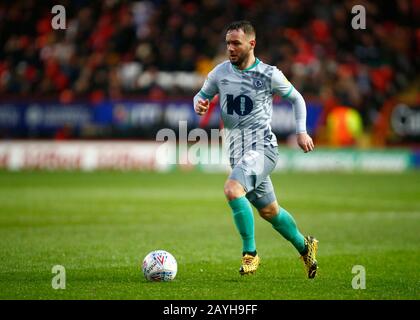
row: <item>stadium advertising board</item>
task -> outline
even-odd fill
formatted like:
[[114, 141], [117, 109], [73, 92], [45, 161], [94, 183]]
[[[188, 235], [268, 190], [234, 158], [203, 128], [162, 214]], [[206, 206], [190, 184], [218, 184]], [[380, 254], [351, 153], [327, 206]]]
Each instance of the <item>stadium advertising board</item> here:
[[[39, 169], [52, 170], [126, 170], [149, 171], [165, 171], [174, 169], [187, 170], [202, 170], [208, 172], [229, 172], [228, 158], [220, 145], [210, 145], [205, 152], [197, 152], [196, 145], [190, 144], [186, 149], [170, 143], [125, 141], [117, 142], [57, 142], [24, 141], [20, 142], [0, 142], [0, 168], [11, 170]], [[420, 164], [419, 155], [407, 149], [379, 150], [335, 149], [319, 148], [309, 156], [296, 149], [280, 146], [280, 157], [275, 171], [289, 170], [296, 171], [382, 171], [401, 172]]]
[[89, 142], [54, 142], [26, 141], [24, 142], [4, 142], [0, 143], [0, 168], [11, 170], [21, 170], [25, 169], [34, 170], [81, 170], [85, 171], [98, 170], [131, 170], [164, 171], [170, 168], [170, 164], [159, 159], [158, 149], [160, 144], [152, 142]]
[[[166, 128], [177, 129], [180, 121], [187, 121], [189, 130], [196, 128], [199, 124], [200, 117], [195, 114], [192, 105], [192, 101], [187, 100], [156, 102], [150, 101], [130, 102], [126, 101], [116, 102], [105, 102], [98, 105], [94, 105], [87, 103], [63, 104], [55, 103], [22, 103], [18, 104], [10, 103], [0, 103], [0, 136], [14, 138], [18, 137], [23, 138], [52, 138], [60, 128], [67, 127], [72, 129], [73, 138], [83, 138], [84, 129], [92, 127], [112, 128], [112, 132], [119, 137], [124, 136], [138, 138], [153, 139], [159, 129]], [[273, 116], [272, 129], [279, 139], [283, 139], [294, 132], [295, 124], [292, 107], [284, 102], [273, 106]], [[308, 103], [307, 127], [309, 132], [315, 132], [321, 108], [318, 104]], [[208, 128], [219, 128], [220, 110], [216, 108], [208, 124]]]

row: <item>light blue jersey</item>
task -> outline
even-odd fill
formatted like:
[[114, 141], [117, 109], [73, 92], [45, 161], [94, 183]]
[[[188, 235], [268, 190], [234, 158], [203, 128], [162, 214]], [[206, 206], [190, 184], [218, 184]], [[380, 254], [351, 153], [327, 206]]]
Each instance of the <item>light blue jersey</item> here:
[[[210, 72], [202, 88], [194, 99], [194, 105], [199, 98], [211, 100], [215, 95], [219, 94], [222, 118], [225, 130], [225, 142], [228, 148], [231, 161], [235, 163], [249, 150], [261, 150], [268, 146], [277, 147], [277, 139], [271, 129], [272, 106], [273, 94], [277, 94], [287, 99], [295, 90], [291, 84], [277, 67], [266, 64], [256, 58], [255, 64], [244, 70], [239, 70], [228, 61], [221, 63]], [[297, 128], [297, 132], [306, 132], [306, 107], [303, 101], [303, 110], [294, 107]]]

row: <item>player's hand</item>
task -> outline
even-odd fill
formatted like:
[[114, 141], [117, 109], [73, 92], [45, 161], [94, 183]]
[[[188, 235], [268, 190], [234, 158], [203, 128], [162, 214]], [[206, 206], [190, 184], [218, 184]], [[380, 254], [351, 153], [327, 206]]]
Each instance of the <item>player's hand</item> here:
[[305, 132], [301, 133], [298, 133], [297, 136], [297, 142], [300, 148], [306, 153], [311, 151], [314, 150], [314, 144], [312, 138]]
[[194, 108], [195, 112], [199, 115], [201, 116], [205, 114], [209, 108], [210, 103], [208, 99], [204, 100], [200, 99], [197, 104]]

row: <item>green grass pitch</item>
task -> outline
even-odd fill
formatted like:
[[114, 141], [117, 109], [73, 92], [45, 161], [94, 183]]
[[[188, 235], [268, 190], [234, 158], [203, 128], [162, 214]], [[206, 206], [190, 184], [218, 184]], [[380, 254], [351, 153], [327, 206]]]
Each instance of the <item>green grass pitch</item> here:
[[[257, 248], [263, 262], [256, 275], [241, 277], [238, 272], [242, 243], [234, 227], [233, 219], [223, 194], [224, 174], [206, 174], [198, 172], [174, 172], [167, 174], [128, 172], [26, 172], [14, 173], [2, 171], [0, 177], [0, 299], [242, 299], [269, 300], [292, 299], [420, 299], [420, 172], [411, 171], [403, 174], [355, 173], [284, 173], [271, 175], [281, 204], [293, 214], [302, 233], [315, 235], [321, 241], [318, 256], [319, 268], [317, 278], [311, 281], [305, 277], [303, 265], [293, 247], [259, 216], [255, 215]], [[146, 281], [140, 271], [140, 265], [145, 255], [154, 249], [164, 249], [172, 253], [178, 261], [178, 275], [172, 283], [151, 283]], [[63, 265], [66, 271], [66, 290], [54, 290], [51, 285], [53, 265]], [[363, 265], [366, 271], [366, 290], [352, 289], [353, 265]]]

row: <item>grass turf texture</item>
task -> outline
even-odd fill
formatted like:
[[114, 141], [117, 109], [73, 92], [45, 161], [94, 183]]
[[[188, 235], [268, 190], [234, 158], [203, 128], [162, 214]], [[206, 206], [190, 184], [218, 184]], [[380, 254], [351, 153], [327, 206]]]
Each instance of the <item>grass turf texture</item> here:
[[[175, 172], [168, 174], [125, 172], [76, 173], [72, 172], [26, 172], [14, 173], [2, 171], [0, 175], [0, 299], [271, 299], [420, 299], [420, 275], [418, 271], [420, 260], [420, 172], [396, 174], [281, 173], [272, 176], [279, 202], [293, 214], [302, 232], [315, 235], [320, 241], [318, 277], [313, 280], [306, 279], [302, 263], [293, 247], [286, 241], [264, 220], [255, 215], [257, 248], [263, 262], [256, 275], [241, 277], [238, 272], [242, 243], [234, 227], [233, 219], [223, 194], [223, 184], [226, 176], [221, 174], [209, 175], [197, 172]], [[140, 264], [147, 253], [156, 249], [164, 249], [172, 253], [178, 261], [178, 274], [174, 282], [167, 283], [151, 283], [146, 281], [140, 271]], [[51, 284], [54, 274], [50, 271], [54, 265], [63, 265], [66, 269], [66, 290], [53, 290]], [[363, 265], [366, 270], [366, 290], [352, 290], [353, 265]]]

